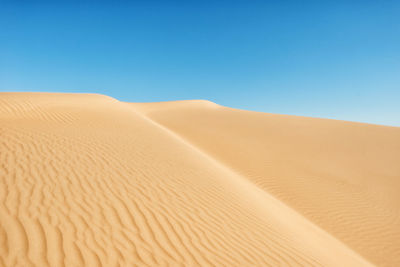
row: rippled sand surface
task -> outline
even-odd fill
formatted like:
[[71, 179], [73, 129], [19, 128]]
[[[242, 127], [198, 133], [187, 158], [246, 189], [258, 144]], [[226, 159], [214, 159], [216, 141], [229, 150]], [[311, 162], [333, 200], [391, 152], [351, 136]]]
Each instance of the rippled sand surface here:
[[372, 266], [400, 266], [400, 128], [321, 119], [277, 115], [231, 109], [206, 101], [185, 101], [154, 103], [124, 103], [107, 96], [91, 94], [0, 93], [0, 266]]

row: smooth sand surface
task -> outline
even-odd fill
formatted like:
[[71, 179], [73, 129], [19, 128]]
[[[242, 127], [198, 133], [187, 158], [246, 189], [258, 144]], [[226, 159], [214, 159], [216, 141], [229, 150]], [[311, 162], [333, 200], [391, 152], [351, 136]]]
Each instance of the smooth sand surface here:
[[142, 104], [124, 103], [103, 95], [86, 94], [14, 93], [0, 93], [0, 266], [372, 266], [400, 266], [400, 128], [235, 110], [206, 101], [184, 101]]

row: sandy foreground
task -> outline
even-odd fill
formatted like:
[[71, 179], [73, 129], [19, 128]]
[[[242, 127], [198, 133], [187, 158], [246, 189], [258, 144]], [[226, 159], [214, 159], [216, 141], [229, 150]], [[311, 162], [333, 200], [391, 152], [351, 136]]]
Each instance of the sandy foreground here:
[[400, 266], [400, 128], [332, 120], [270, 114], [232, 109], [206, 101], [185, 101], [154, 103], [124, 103], [107, 96], [90, 94], [0, 93], [0, 266], [374, 266]]

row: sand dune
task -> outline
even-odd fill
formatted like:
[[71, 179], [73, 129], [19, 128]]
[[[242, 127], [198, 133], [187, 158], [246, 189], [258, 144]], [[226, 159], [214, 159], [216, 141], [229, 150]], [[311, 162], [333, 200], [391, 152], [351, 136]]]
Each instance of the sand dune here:
[[398, 266], [400, 262], [400, 128], [234, 110], [206, 101], [191, 101], [139, 104], [123, 103], [107, 96], [86, 94], [0, 93], [0, 266], [372, 266]]

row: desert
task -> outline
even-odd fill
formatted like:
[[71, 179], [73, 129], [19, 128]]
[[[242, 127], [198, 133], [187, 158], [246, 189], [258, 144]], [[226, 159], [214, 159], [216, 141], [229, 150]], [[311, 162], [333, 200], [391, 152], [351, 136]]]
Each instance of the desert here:
[[204, 100], [195, 100], [149, 103], [128, 103], [100, 94], [40, 93], [0, 93], [0, 266], [398, 266], [400, 259], [400, 128], [362, 123], [255, 112], [229, 108]]

